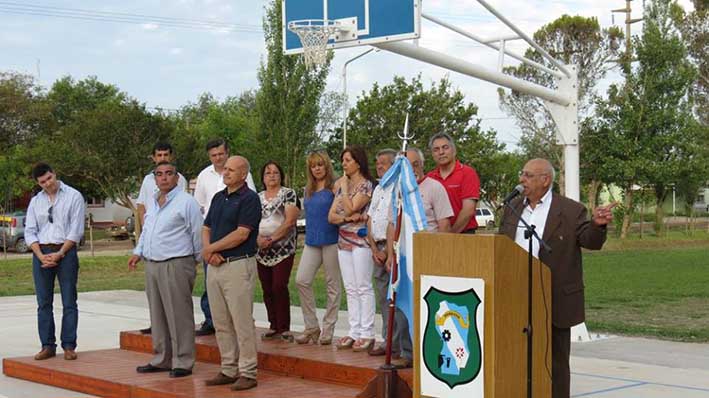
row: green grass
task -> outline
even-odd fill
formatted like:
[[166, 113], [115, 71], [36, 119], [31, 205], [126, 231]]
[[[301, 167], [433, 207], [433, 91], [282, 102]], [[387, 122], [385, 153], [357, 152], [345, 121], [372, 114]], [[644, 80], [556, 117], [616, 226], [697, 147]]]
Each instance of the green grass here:
[[589, 253], [585, 254], [585, 275], [587, 320], [589, 329], [614, 333], [651, 336], [684, 341], [709, 341], [709, 245], [697, 247], [682, 247], [670, 249], [654, 249]]
[[[657, 239], [627, 240], [622, 245], [635, 248], [629, 251], [613, 240], [608, 242], [609, 250], [584, 253], [587, 319], [588, 326], [591, 330], [619, 334], [648, 336], [682, 341], [709, 342], [709, 240], [655, 238]], [[127, 256], [107, 257], [82, 257], [79, 280], [79, 291], [117, 290], [121, 289], [144, 290], [144, 277], [142, 265], [135, 273], [127, 270]], [[10, 296], [34, 294], [30, 259], [0, 260], [0, 296]], [[317, 305], [322, 308], [326, 303], [324, 277], [322, 269], [318, 272], [314, 285]], [[299, 299], [295, 285], [297, 266], [293, 269], [289, 287], [292, 305], [299, 306]], [[200, 296], [204, 290], [203, 274], [200, 266], [193, 295]], [[261, 284], [256, 284], [255, 301], [262, 302]], [[343, 297], [341, 309], [347, 308]], [[294, 263], [298, 264], [299, 256]]]

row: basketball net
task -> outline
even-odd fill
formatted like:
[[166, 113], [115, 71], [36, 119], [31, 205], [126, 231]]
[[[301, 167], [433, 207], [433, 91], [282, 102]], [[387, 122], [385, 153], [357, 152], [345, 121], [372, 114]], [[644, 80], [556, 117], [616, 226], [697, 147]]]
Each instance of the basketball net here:
[[324, 64], [327, 59], [327, 44], [330, 38], [336, 31], [337, 27], [335, 22], [326, 20], [312, 20], [306, 20], [292, 21], [288, 23], [288, 29], [297, 35], [300, 39], [302, 45], [305, 64], [309, 68], [313, 68]]

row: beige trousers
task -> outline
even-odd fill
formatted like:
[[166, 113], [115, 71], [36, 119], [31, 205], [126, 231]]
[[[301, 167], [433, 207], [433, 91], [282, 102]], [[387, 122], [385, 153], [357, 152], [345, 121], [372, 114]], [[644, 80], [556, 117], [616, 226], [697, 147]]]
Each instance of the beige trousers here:
[[312, 286], [317, 272], [321, 265], [324, 266], [327, 295], [326, 311], [322, 324], [322, 336], [330, 339], [333, 335], [338, 316], [342, 292], [341, 277], [336, 243], [320, 247], [305, 245], [300, 260], [296, 277], [296, 284], [298, 288], [302, 312], [306, 329], [314, 329], [319, 327], [316, 311], [316, 304]]
[[154, 263], [146, 260], [145, 270], [146, 292], [148, 299], [152, 332], [151, 333], [153, 348], [155, 355], [150, 362], [154, 367], [192, 369], [195, 361], [195, 327], [192, 292], [196, 275], [196, 265], [194, 257], [186, 257], [164, 262]]
[[233, 262], [228, 262], [218, 266], [209, 265], [207, 275], [207, 289], [213, 321], [216, 332], [216, 338], [221, 356], [221, 372], [225, 375], [231, 377], [241, 376], [253, 379], [257, 378], [257, 357], [256, 334], [253, 315], [253, 294], [257, 273], [257, 265], [255, 257], [251, 257]]

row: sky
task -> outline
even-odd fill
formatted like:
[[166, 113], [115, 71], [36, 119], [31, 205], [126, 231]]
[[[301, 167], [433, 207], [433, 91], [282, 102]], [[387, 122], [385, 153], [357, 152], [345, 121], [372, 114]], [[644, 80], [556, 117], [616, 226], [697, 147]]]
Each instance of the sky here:
[[[33, 0], [0, 1], [0, 71], [15, 71], [33, 75], [47, 89], [58, 78], [69, 75], [78, 80], [91, 76], [116, 86], [149, 107], [172, 110], [197, 100], [202, 93], [209, 92], [219, 99], [238, 95], [243, 91], [258, 88], [257, 70], [266, 53], [261, 25], [267, 0], [67, 0], [63, 1]], [[383, 51], [371, 53], [348, 65], [347, 94], [351, 105], [375, 83], [386, 85], [397, 75], [410, 79], [420, 73], [424, 82], [430, 84], [446, 76], [465, 94], [467, 101], [477, 104], [483, 128], [495, 128], [499, 139], [513, 149], [522, 132], [498, 106], [497, 85]], [[625, 0], [487, 0], [490, 4], [528, 35], [564, 14], [596, 17], [603, 28], [614, 24], [623, 27], [624, 14], [616, 14], [613, 21], [611, 9], [625, 8]], [[423, 0], [423, 11], [482, 37], [497, 37], [513, 33], [475, 0]], [[423, 20], [419, 45], [492, 69], [498, 69], [498, 52]], [[344, 63], [368, 48], [358, 47], [336, 50], [326, 89], [339, 92], [343, 90], [342, 68]], [[522, 40], [507, 43], [508, 48], [520, 54], [528, 47]], [[641, 17], [642, 1], [634, 0], [633, 18]], [[505, 66], [517, 65], [516, 60], [506, 57]], [[686, 9], [691, 9], [690, 0], [679, 0]], [[633, 24], [633, 34], [640, 33], [641, 24]], [[612, 82], [612, 77], [601, 84], [601, 88]]]

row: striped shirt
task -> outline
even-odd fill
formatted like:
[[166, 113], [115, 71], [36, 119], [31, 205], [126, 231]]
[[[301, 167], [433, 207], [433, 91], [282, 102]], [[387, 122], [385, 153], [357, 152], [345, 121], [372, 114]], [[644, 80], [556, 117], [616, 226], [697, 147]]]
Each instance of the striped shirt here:
[[[31, 199], [27, 212], [25, 228], [25, 241], [29, 245], [35, 242], [42, 244], [63, 244], [67, 239], [76, 243], [80, 242], [84, 234], [84, 225], [85, 205], [83, 197], [77, 190], [59, 181], [59, 188], [52, 203], [48, 194], [43, 189]], [[51, 223], [50, 220], [50, 207], [51, 209]]]

